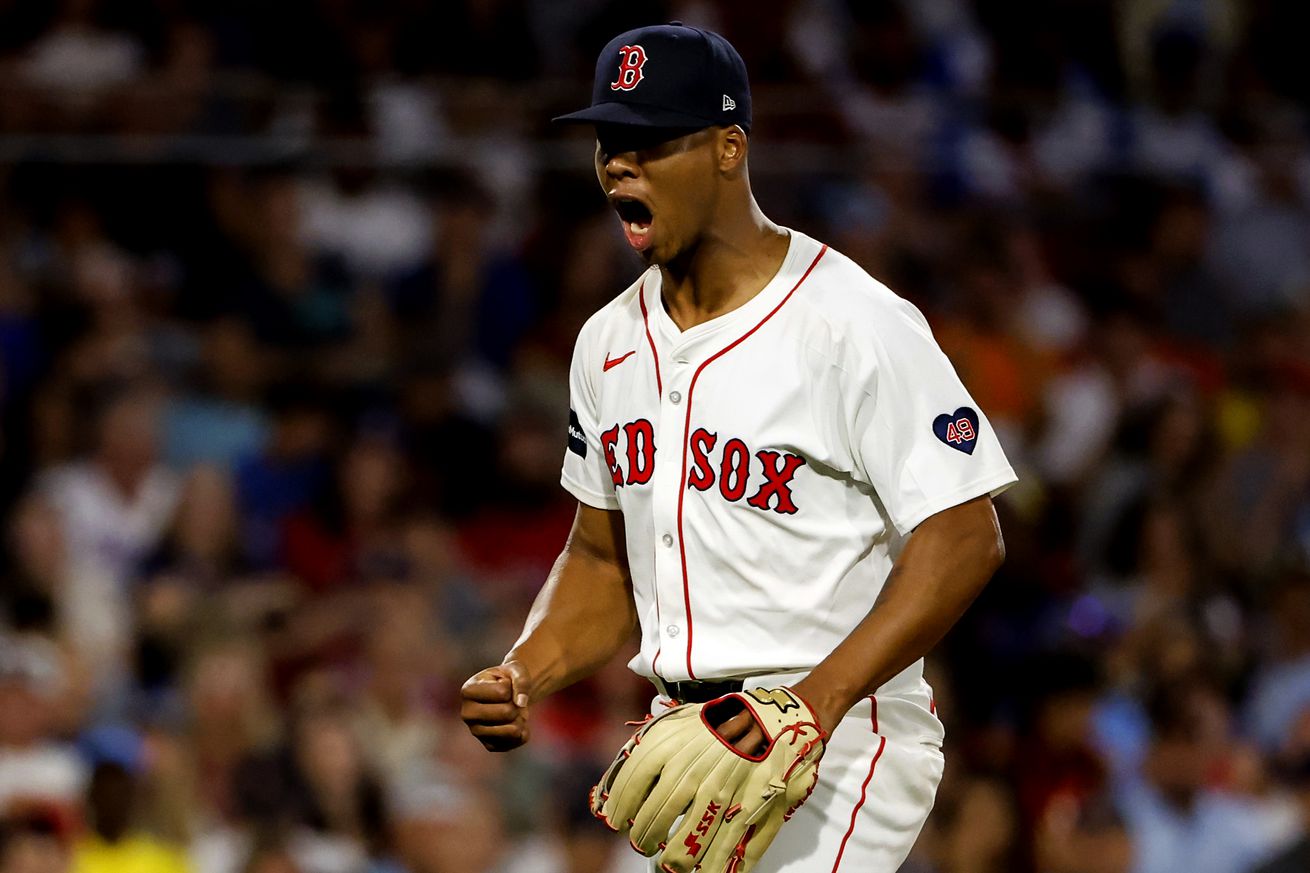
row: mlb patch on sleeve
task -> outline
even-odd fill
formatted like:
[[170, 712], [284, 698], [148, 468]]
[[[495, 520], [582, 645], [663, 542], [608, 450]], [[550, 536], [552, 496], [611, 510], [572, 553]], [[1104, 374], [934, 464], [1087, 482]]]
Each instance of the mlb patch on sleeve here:
[[587, 442], [575, 411], [570, 408], [568, 431], [568, 449], [583, 458], [587, 456]]

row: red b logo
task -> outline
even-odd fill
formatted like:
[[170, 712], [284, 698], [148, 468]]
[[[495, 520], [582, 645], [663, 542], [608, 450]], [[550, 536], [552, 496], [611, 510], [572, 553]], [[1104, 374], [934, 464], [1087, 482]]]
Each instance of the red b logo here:
[[621, 58], [618, 74], [618, 79], [610, 84], [611, 90], [632, 91], [643, 78], [642, 68], [647, 59], [643, 48], [639, 45], [622, 46], [620, 50]]

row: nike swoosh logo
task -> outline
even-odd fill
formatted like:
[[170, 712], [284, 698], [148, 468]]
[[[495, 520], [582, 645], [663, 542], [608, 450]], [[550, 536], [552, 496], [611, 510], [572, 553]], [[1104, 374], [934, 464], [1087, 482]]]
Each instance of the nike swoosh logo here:
[[603, 371], [608, 371], [621, 363], [634, 354], [636, 350], [635, 349], [617, 358], [612, 359], [608, 357], [608, 354], [603, 366]]

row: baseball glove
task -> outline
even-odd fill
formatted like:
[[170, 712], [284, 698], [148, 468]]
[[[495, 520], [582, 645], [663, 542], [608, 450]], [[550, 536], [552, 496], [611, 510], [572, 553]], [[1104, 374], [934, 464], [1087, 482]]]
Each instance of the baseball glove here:
[[[642, 723], [591, 792], [591, 812], [614, 831], [627, 834], [635, 850], [649, 857], [661, 852], [660, 869], [670, 873], [745, 873], [755, 865], [782, 825], [809, 796], [818, 780], [818, 765], [827, 737], [807, 703], [788, 688], [753, 689], [705, 703], [677, 706]], [[736, 750], [714, 727], [747, 709], [765, 735], [765, 748], [751, 757]]]

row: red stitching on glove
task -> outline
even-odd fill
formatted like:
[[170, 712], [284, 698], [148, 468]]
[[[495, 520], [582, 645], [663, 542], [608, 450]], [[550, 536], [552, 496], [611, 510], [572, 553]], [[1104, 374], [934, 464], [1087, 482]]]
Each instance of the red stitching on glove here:
[[791, 686], [784, 686], [789, 692], [794, 695], [804, 703], [808, 709], [810, 713], [815, 719], [815, 725], [826, 740], [829, 735], [822, 725], [818, 723], [816, 711], [809, 701], [801, 695]]
[[819, 768], [817, 764], [816, 765], [811, 783], [804, 796], [795, 804], [786, 811], [783, 818], [784, 822], [789, 821], [796, 811], [807, 801], [814, 791], [817, 786], [819, 775]]
[[806, 762], [806, 757], [815, 745], [824, 742], [823, 737], [817, 737], [812, 739], [803, 746], [782, 776], [784, 780], [790, 779], [793, 771], [797, 766]]
[[756, 828], [755, 824], [749, 827], [741, 840], [734, 849], [725, 873], [738, 873], [740, 867], [743, 862], [747, 844], [753, 836]]
[[594, 818], [601, 822], [606, 828], [615, 833], [620, 831], [611, 825], [601, 810], [602, 805], [608, 798], [608, 793], [602, 791], [599, 795], [599, 802], [597, 802], [597, 792], [600, 791], [600, 785], [595, 785], [590, 791], [588, 796], [589, 808]]

